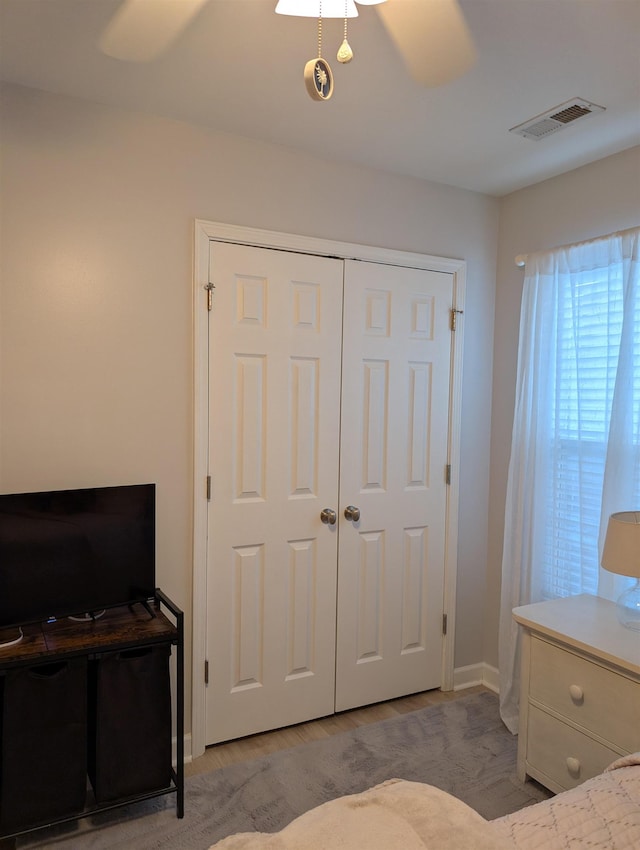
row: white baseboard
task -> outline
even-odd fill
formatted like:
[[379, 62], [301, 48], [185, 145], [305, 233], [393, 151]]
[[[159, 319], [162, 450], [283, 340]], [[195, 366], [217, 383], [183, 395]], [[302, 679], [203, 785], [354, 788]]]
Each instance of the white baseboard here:
[[494, 667], [485, 663], [480, 663], [454, 669], [454, 691], [465, 689], [479, 685], [483, 685], [496, 693], [499, 693], [499, 671]]
[[[184, 737], [184, 764], [193, 762], [192, 751], [192, 743], [191, 734], [187, 733]], [[172, 764], [175, 766], [177, 762], [177, 742], [175, 736], [172, 739]]]

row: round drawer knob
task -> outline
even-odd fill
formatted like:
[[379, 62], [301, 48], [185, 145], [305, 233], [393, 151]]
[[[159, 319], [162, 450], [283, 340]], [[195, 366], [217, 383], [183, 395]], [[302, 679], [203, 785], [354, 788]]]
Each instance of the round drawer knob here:
[[569, 757], [566, 759], [566, 763], [568, 770], [572, 777], [579, 777], [581, 769], [581, 765], [579, 759], [573, 757]]
[[569, 685], [569, 693], [571, 698], [574, 703], [582, 703], [584, 699], [584, 693], [582, 687], [576, 684]]

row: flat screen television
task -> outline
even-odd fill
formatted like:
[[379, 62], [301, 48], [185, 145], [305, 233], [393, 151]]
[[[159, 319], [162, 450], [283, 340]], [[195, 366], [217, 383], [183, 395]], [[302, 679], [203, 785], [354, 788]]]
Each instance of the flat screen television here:
[[0, 495], [0, 628], [76, 615], [93, 614], [107, 608], [149, 599], [155, 591], [155, 483], [124, 486]]

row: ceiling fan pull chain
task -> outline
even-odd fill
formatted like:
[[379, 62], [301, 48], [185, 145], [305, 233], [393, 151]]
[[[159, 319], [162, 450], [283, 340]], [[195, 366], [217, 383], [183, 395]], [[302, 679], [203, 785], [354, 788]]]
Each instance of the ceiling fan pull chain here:
[[304, 78], [307, 91], [311, 98], [317, 100], [328, 100], [331, 96], [333, 92], [333, 76], [329, 65], [322, 57], [322, 0], [319, 0], [318, 35], [318, 54], [317, 58], [311, 60], [306, 63], [304, 71]]
[[353, 58], [354, 55], [351, 47], [348, 41], [348, 0], [345, 0], [344, 36], [343, 41], [337, 53], [337, 59], [340, 63], [345, 64], [349, 63]]

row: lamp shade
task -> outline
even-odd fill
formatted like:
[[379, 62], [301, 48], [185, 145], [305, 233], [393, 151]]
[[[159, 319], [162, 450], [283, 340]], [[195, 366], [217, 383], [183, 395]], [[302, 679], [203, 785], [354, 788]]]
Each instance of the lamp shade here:
[[635, 578], [640, 578], [640, 511], [626, 511], [612, 514], [609, 519], [602, 556], [602, 567], [610, 572]]

